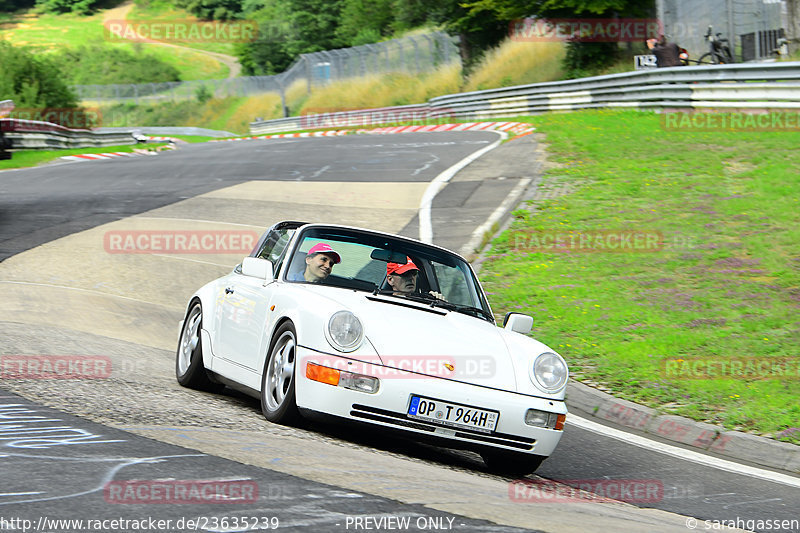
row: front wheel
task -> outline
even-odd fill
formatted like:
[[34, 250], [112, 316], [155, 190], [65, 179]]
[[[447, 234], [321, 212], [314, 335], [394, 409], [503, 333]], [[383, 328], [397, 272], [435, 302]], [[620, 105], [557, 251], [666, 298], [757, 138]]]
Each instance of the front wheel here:
[[732, 62], [729, 59], [722, 55], [717, 53], [710, 53], [710, 52], [701, 56], [698, 61], [698, 64], [727, 64]]
[[697, 63], [701, 65], [708, 64], [716, 64], [716, 56], [710, 53], [705, 53], [707, 54], [704, 54], [699, 58]]
[[278, 329], [273, 338], [262, 376], [261, 393], [261, 401], [262, 411], [266, 419], [276, 423], [287, 424], [297, 421], [300, 417], [295, 398], [295, 373], [297, 352], [296, 333], [292, 324], [287, 322]]
[[187, 314], [183, 324], [176, 355], [176, 377], [179, 384], [185, 387], [194, 389], [212, 391], [220, 387], [211, 381], [203, 363], [203, 355], [201, 338], [202, 320], [202, 308], [200, 302], [195, 302]]
[[513, 476], [525, 476], [534, 473], [547, 457], [515, 452], [510, 452], [499, 450], [487, 450], [480, 453], [481, 456], [489, 470], [497, 474]]

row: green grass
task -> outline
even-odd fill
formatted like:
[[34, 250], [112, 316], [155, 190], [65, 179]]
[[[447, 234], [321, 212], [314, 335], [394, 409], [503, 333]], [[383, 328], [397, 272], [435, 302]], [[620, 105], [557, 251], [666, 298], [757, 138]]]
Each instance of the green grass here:
[[109, 41], [104, 34], [103, 16], [101, 12], [91, 16], [80, 16], [71, 14], [51, 15], [18, 14], [5, 19], [0, 27], [0, 38], [4, 38], [16, 46], [32, 46], [47, 51], [54, 51], [64, 47], [73, 48], [94, 43], [125, 48], [131, 50], [141, 50], [175, 67], [184, 81], [225, 78], [228, 74], [228, 68], [217, 60], [205, 55], [189, 50], [139, 43]]
[[[141, 149], [145, 147], [152, 148], [165, 145], [167, 143], [149, 143], [146, 145], [132, 145], [112, 146], [100, 148], [83, 148], [59, 150], [30, 150], [13, 152], [12, 159], [8, 160], [0, 160], [0, 170], [31, 167], [37, 166], [55, 161], [64, 156], [83, 154], [91, 154], [111, 152], [132, 152], [136, 149]], [[189, 136], [180, 136], [188, 141]]]
[[[670, 413], [800, 443], [800, 413], [800, 374], [785, 380], [716, 379], [694, 380], [668, 378], [662, 370], [666, 360], [680, 358], [719, 361], [741, 358], [790, 358], [797, 369], [800, 304], [800, 160], [800, 132], [664, 131], [658, 114], [632, 111], [586, 111], [526, 118], [546, 136], [550, 154], [561, 165], [548, 171], [543, 186], [555, 189], [571, 183], [574, 191], [556, 198], [532, 202], [515, 212], [512, 226], [495, 240], [481, 274], [497, 312], [520, 311], [535, 316], [534, 336], [561, 352], [570, 364], [574, 379], [606, 388], [618, 396]], [[664, 248], [645, 252], [611, 253], [530, 249], [530, 239], [519, 240], [529, 230], [567, 235], [571, 232], [643, 230], [663, 235]]]
[[[148, 23], [157, 22], [177, 22], [184, 23], [198, 19], [183, 9], [177, 9], [175, 6], [164, 0], [156, 0], [148, 2], [137, 2], [129, 14], [127, 20], [144, 22]], [[235, 56], [235, 42], [202, 41], [188, 40], [177, 44], [200, 50], [221, 53], [228, 55]]]

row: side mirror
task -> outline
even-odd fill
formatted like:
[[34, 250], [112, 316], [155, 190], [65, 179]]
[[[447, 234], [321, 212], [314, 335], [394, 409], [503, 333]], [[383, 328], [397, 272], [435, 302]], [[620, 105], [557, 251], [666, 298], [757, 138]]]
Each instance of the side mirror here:
[[505, 329], [509, 329], [517, 333], [526, 334], [531, 331], [533, 323], [533, 318], [532, 316], [519, 313], [510, 312], [505, 315], [503, 325]]
[[273, 265], [271, 261], [265, 259], [253, 257], [245, 257], [242, 263], [242, 275], [253, 277], [266, 281], [271, 281], [274, 276]]

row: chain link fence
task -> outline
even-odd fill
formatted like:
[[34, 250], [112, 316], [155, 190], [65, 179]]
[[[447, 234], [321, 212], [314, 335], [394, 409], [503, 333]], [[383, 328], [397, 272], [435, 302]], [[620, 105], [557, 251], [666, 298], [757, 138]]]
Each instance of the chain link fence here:
[[303, 82], [307, 93], [315, 86], [323, 86], [334, 81], [360, 76], [393, 72], [424, 73], [455, 62], [460, 62], [457, 39], [443, 32], [432, 32], [349, 48], [303, 54], [284, 72], [278, 75], [195, 81], [138, 84], [90, 85], [72, 86], [81, 100], [99, 103], [108, 102], [159, 102], [193, 98], [202, 92], [217, 97], [246, 96], [271, 92], [279, 93], [285, 106], [285, 91], [289, 87]]
[[664, 32], [668, 40], [677, 43], [688, 50], [692, 58], [697, 58], [709, 51], [709, 43], [705, 36], [710, 25], [714, 34], [721, 33], [720, 37], [729, 39], [730, 46], [736, 61], [749, 61], [776, 58], [775, 50], [779, 47], [779, 41], [785, 34], [786, 1], [782, 0], [657, 0], [658, 17], [663, 22]]

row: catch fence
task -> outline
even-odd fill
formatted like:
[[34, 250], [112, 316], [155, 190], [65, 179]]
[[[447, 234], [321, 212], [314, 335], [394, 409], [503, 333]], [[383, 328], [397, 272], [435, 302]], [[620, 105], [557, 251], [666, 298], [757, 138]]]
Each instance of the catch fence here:
[[247, 96], [272, 92], [280, 94], [285, 108], [285, 96], [287, 88], [298, 85], [309, 93], [313, 87], [323, 86], [335, 81], [364, 76], [398, 72], [417, 74], [431, 71], [454, 62], [460, 62], [457, 39], [443, 32], [433, 32], [354, 47], [303, 54], [284, 72], [278, 75], [242, 77], [212, 80], [137, 84], [79, 85], [73, 87], [81, 100], [98, 103], [115, 102], [161, 102], [195, 98], [202, 94], [208, 94], [218, 98]]

